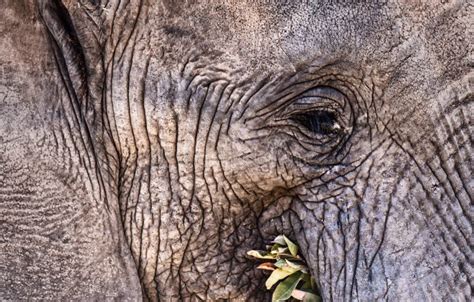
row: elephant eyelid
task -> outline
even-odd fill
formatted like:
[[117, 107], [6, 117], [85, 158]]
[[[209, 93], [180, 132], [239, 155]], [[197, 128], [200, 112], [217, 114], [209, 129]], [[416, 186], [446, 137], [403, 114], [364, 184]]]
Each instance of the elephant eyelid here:
[[291, 151], [292, 156], [297, 156], [298, 158], [316, 160], [316, 161], [329, 159], [332, 155], [339, 156], [341, 150], [352, 135], [354, 128], [354, 114], [352, 104], [353, 101], [342, 90], [328, 86], [320, 86], [306, 90], [292, 98], [278, 113], [274, 115], [272, 124], [279, 129], [277, 133], [281, 133], [290, 139]]
[[310, 101], [315, 98], [325, 99], [326, 100], [335, 102], [341, 104], [345, 101], [346, 97], [339, 89], [328, 86], [317, 86], [307, 90], [294, 99], [298, 103], [305, 103], [305, 101]]
[[316, 86], [316, 87], [309, 89], [298, 95], [292, 98], [280, 112], [280, 117], [285, 116], [298, 112], [314, 110], [326, 110], [335, 112], [342, 115], [345, 108], [348, 102], [348, 100], [344, 93], [337, 89], [327, 86]]

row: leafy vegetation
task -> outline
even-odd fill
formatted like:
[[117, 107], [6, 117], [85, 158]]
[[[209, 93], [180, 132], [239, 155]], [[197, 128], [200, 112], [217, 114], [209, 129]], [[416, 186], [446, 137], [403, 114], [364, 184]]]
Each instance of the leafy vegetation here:
[[265, 262], [261, 263], [257, 268], [263, 270], [272, 271], [265, 283], [267, 289], [270, 290], [273, 288], [272, 301], [287, 301], [320, 302], [321, 298], [319, 295], [314, 277], [310, 275], [308, 267], [302, 258], [298, 254], [298, 246], [291, 241], [284, 235], [279, 235], [273, 240], [272, 245], [267, 246], [267, 251], [252, 250], [247, 252], [248, 255]]

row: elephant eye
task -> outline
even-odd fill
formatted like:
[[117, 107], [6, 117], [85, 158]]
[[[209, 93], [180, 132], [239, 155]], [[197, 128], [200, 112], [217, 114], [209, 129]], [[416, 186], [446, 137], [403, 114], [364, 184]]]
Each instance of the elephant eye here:
[[343, 85], [338, 89], [331, 86], [324, 85], [311, 88], [289, 99], [284, 105], [280, 107], [280, 111], [276, 112], [271, 122], [272, 128], [276, 130], [275, 134], [287, 138], [283, 152], [288, 152], [289, 156], [307, 163], [335, 162], [344, 156], [344, 151], [349, 150], [348, 143], [352, 135], [355, 125], [354, 113], [352, 107], [354, 100], [349, 98], [345, 93]]
[[313, 110], [306, 112], [293, 114], [290, 118], [293, 121], [298, 123], [303, 126], [308, 130], [316, 134], [322, 135], [326, 135], [337, 134], [341, 130], [341, 126], [338, 124], [337, 120], [336, 113], [324, 110]]

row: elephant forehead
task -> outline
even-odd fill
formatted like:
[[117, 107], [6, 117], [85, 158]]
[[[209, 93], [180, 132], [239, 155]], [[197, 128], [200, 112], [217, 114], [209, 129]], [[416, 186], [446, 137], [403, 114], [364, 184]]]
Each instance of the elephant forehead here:
[[[335, 1], [305, 1], [300, 3], [267, 1], [243, 2], [226, 1], [200, 4], [169, 4], [164, 11], [161, 5], [149, 12], [160, 16], [149, 20], [156, 20], [156, 43], [162, 45], [164, 38], [176, 46], [173, 51], [187, 51], [191, 42], [194, 50], [198, 49], [207, 50], [212, 49], [244, 58], [248, 68], [277, 65], [299, 65], [312, 60], [320, 58], [331, 60], [349, 57], [353, 61], [363, 62], [368, 59], [379, 60], [391, 52], [400, 52], [400, 47], [404, 44], [413, 44], [414, 40], [420, 41], [427, 38], [433, 40], [433, 36], [426, 36], [420, 30], [428, 27], [439, 19], [441, 15], [451, 14], [462, 11], [462, 7], [455, 3], [447, 3], [443, 5], [425, 4], [415, 2], [382, 4], [378, 2], [368, 3], [364, 2], [342, 3]], [[446, 19], [444, 22], [453, 23]]]
[[381, 12], [382, 7], [371, 7], [367, 5], [354, 5], [343, 7], [328, 5], [322, 6], [317, 3], [291, 3], [270, 5], [269, 2], [228, 2], [220, 4], [195, 5], [184, 7], [174, 4], [170, 14], [166, 17], [164, 22], [160, 19], [158, 27], [162, 28], [157, 36], [157, 43], [163, 43], [163, 33], [183, 50], [192, 41], [194, 49], [199, 48], [206, 50], [210, 48], [235, 55], [247, 60], [249, 67], [261, 63], [282, 65], [290, 63], [295, 64], [308, 59], [312, 59], [316, 56], [334, 56], [341, 55], [341, 51], [349, 49], [363, 39], [367, 39], [382, 28], [387, 28], [388, 24], [385, 13]]

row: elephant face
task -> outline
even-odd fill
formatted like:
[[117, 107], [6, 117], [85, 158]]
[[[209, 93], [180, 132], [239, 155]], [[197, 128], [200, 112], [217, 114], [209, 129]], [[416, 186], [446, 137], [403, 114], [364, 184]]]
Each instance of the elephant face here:
[[[56, 82], [47, 84], [63, 92], [45, 92], [46, 103], [59, 107], [50, 111], [46, 136], [58, 141], [54, 152], [75, 168], [58, 175], [71, 196], [88, 196], [79, 208], [93, 215], [78, 221], [101, 221], [95, 228], [78, 223], [71, 236], [88, 238], [89, 245], [102, 242], [86, 259], [109, 259], [102, 276], [89, 284], [109, 284], [111, 279], [122, 280], [105, 288], [130, 298], [142, 293], [145, 299], [258, 300], [269, 298], [263, 289], [265, 275], [255, 270], [255, 262], [245, 257], [247, 250], [261, 247], [280, 233], [297, 241], [326, 300], [392, 300], [463, 299], [471, 296], [472, 252], [471, 74], [472, 56], [469, 7], [463, 1], [431, 5], [417, 3], [365, 4], [306, 3], [302, 4], [234, 3], [175, 4], [164, 0], [151, 3], [144, 1], [91, 1], [77, 5], [66, 1], [38, 1], [36, 7], [49, 57]], [[46, 169], [57, 168], [49, 156], [45, 161]], [[47, 188], [51, 181], [43, 178], [39, 185]]]

